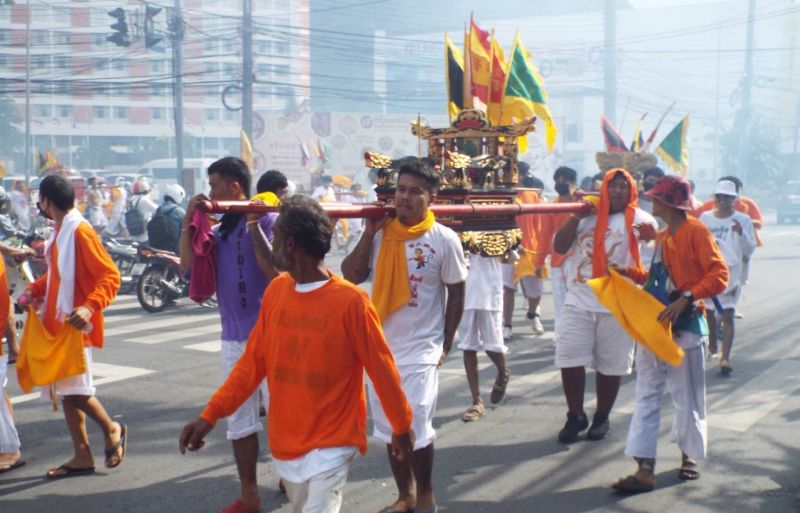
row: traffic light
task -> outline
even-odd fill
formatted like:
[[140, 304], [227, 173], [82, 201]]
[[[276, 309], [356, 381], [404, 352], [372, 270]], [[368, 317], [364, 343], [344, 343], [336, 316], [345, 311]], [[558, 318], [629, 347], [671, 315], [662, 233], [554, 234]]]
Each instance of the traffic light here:
[[115, 32], [108, 36], [106, 40], [112, 42], [118, 46], [128, 47], [130, 44], [130, 39], [128, 25], [125, 20], [126, 16], [126, 12], [123, 8], [119, 7], [107, 13], [117, 21], [109, 27]]
[[145, 45], [147, 49], [151, 49], [160, 43], [163, 39], [163, 35], [154, 31], [154, 18], [162, 11], [162, 7], [155, 7], [150, 5], [146, 5], [145, 12], [144, 32], [145, 34]]

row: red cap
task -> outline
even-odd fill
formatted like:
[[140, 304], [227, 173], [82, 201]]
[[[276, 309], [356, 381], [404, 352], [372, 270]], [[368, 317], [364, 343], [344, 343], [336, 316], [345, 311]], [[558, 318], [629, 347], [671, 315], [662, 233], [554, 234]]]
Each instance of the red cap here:
[[681, 176], [675, 175], [668, 175], [664, 177], [651, 189], [645, 193], [645, 197], [650, 199], [657, 200], [673, 208], [689, 211], [693, 209], [691, 201], [690, 185], [687, 179]]

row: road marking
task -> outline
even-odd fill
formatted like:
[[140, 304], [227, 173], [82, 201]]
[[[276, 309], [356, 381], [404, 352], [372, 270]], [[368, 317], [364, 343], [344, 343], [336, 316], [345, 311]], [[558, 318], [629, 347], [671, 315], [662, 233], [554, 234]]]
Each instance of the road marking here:
[[800, 386], [797, 380], [797, 376], [800, 372], [800, 361], [782, 360], [760, 374], [748, 382], [715, 401], [708, 407], [708, 425], [716, 427], [741, 432], [747, 431], [779, 405]]
[[187, 349], [200, 351], [214, 353], [221, 351], [221, 340], [216, 340], [214, 341], [206, 342], [188, 345], [183, 347], [183, 349]]
[[216, 312], [207, 314], [186, 316], [182, 318], [177, 318], [176, 316], [164, 317], [152, 321], [143, 319], [143, 321], [134, 325], [116, 328], [112, 328], [105, 331], [105, 337], [114, 337], [160, 328], [166, 328], [185, 325], [201, 323], [205, 321], [218, 320], [220, 315]]
[[[92, 364], [93, 376], [93, 386], [98, 386], [142, 376], [156, 372], [152, 370], [141, 368], [93, 362]], [[40, 398], [40, 392], [34, 392], [14, 397], [11, 400], [12, 404], [18, 404], [35, 400]]]
[[123, 339], [124, 342], [151, 345], [188, 339], [196, 339], [200, 336], [207, 335], [219, 341], [221, 330], [217, 322], [213, 327], [192, 329], [176, 331], [166, 331], [148, 336], [133, 338], [127, 338]]

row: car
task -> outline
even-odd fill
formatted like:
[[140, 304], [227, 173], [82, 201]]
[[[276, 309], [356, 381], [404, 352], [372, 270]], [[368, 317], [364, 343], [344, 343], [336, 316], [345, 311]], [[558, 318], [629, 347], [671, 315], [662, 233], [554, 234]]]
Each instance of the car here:
[[777, 220], [779, 224], [783, 224], [791, 220], [800, 221], [800, 181], [789, 181], [782, 187], [777, 200]]

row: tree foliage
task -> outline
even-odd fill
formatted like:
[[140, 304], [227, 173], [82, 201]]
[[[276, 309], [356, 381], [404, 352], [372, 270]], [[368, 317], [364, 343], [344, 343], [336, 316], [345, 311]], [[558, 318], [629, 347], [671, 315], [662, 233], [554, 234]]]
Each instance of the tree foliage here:
[[12, 99], [6, 96], [0, 96], [0, 158], [9, 159], [20, 153], [24, 152], [24, 134], [19, 127], [21, 120], [16, 107]]
[[780, 150], [780, 133], [778, 127], [755, 115], [751, 116], [749, 123], [745, 122], [745, 114], [740, 110], [734, 118], [733, 126], [722, 136], [724, 173], [740, 177], [747, 185], [749, 189], [757, 189], [771, 191], [777, 190], [786, 180], [786, 166]]

